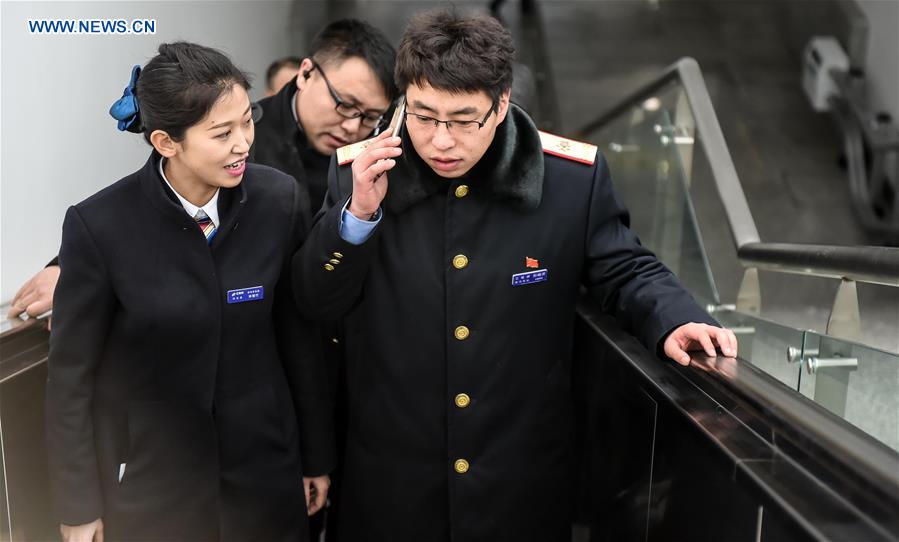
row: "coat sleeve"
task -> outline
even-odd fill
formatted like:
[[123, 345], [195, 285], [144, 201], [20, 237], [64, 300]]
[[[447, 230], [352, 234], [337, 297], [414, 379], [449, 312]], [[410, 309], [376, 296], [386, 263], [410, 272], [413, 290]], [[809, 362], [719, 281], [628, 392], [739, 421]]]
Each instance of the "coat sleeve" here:
[[336, 450], [333, 419], [334, 401], [322, 351], [320, 332], [314, 324], [301, 315], [295, 302], [290, 270], [292, 255], [308, 232], [310, 224], [309, 197], [298, 183], [292, 182], [294, 196], [291, 211], [293, 231], [282, 271], [276, 289], [276, 296], [273, 308], [280, 356], [291, 393], [299, 427], [302, 465], [304, 476], [319, 476], [331, 472], [336, 464]]
[[584, 283], [590, 293], [600, 304], [603, 310], [612, 314], [651, 351], [659, 352], [662, 343], [669, 333], [684, 323], [694, 322], [718, 325], [695, 301], [670, 270], [659, 261], [651, 251], [641, 245], [639, 239], [629, 228], [629, 214], [614, 191], [607, 163], [602, 155], [598, 154], [592, 182], [588, 223], [586, 235]]
[[[317, 215], [312, 230], [293, 260], [293, 282], [298, 306], [304, 313], [316, 320], [332, 321], [340, 318], [352, 309], [362, 294], [363, 284], [377, 245], [380, 227], [376, 228], [369, 239], [359, 245], [354, 245], [342, 239], [338, 233], [343, 208], [351, 194], [351, 175], [348, 168], [341, 172], [336, 165], [336, 159], [332, 158], [328, 179], [328, 189], [323, 206]], [[349, 178], [341, 182], [341, 175]]]
[[94, 392], [94, 379], [113, 320], [116, 305], [115, 296], [103, 257], [77, 208], [72, 206], [65, 217], [60, 255], [61, 273], [54, 297], [53, 327], [51, 332], [46, 399], [46, 420], [50, 478], [55, 514], [61, 523], [69, 525], [86, 524], [103, 516], [103, 504], [93, 432], [92, 403]]

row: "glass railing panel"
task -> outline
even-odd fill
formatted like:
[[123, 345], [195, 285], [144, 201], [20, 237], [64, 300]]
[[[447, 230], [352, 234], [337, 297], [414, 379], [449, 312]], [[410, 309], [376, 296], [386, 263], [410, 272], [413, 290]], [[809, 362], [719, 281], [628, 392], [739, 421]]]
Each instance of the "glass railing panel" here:
[[800, 392], [895, 450], [899, 451], [899, 355], [810, 331], [806, 332], [802, 358], [796, 362], [800, 365]]
[[[628, 136], [627, 128], [643, 126], [654, 113], [667, 115], [667, 122], [654, 127], [666, 143], [675, 150], [691, 204], [690, 216], [694, 218], [700, 244], [710, 259], [702, 264], [709, 269], [720, 304], [736, 304], [745, 269], [737, 254], [727, 216], [703, 142], [704, 138], [716, 136], [703, 133], [687, 98], [683, 82], [676, 78], [656, 90], [650, 98], [635, 103], [612, 122], [585, 134], [588, 139], [601, 146], [612, 164], [619, 160], [616, 155], [641, 151], [633, 140], [622, 139]], [[834, 296], [840, 281], [835, 279], [762, 270], [759, 274], [761, 290], [760, 315], [764, 318], [798, 329], [824, 330], [834, 302]], [[892, 352], [899, 352], [899, 335], [895, 331], [899, 322], [899, 288], [860, 284], [858, 289], [862, 323], [866, 323], [858, 340], [863, 343]], [[777, 233], [777, 241], [795, 242], [788, 229]], [[642, 196], [638, 195], [627, 202], [635, 212]], [[665, 262], [664, 253], [650, 243], [655, 241], [650, 237], [646, 243], [656, 250]], [[619, 136], [625, 144], [615, 145]], [[872, 289], [879, 290], [872, 296], [867, 293]], [[688, 287], [692, 287], [692, 281], [684, 281]], [[643, 175], [652, 174], [648, 169]]]
[[768, 320], [726, 309], [711, 312], [721, 324], [731, 329], [737, 335], [739, 347], [739, 358], [750, 362], [754, 365], [794, 390], [797, 390], [800, 384], [799, 364], [791, 359], [798, 359], [801, 355], [804, 337], [804, 332]]
[[640, 238], [642, 243], [655, 252], [659, 259], [671, 269], [701, 303], [717, 305], [720, 301], [698, 228], [688, 188], [688, 180], [682, 156], [679, 151], [674, 128], [665, 109], [649, 110], [640, 106], [627, 111], [592, 137], [592, 141], [599, 145], [609, 164], [616, 189], [631, 213], [631, 228]]
[[[728, 151], [708, 102], [705, 84], [688, 63], [667, 74], [664, 82], [651, 83], [626, 106], [615, 106], [612, 113], [584, 126], [580, 137], [599, 146], [609, 163], [618, 192], [632, 213], [632, 229], [709, 309], [722, 324], [737, 331], [740, 341], [740, 356], [789, 387], [818, 402], [892, 448], [899, 450], [899, 336], [899, 288], [857, 284], [861, 326], [855, 343], [841, 341], [807, 329], [826, 330], [841, 280], [769, 270], [748, 274], [736, 250], [738, 239], [748, 242], [758, 238], [751, 216], [746, 216], [745, 205]], [[780, 242], [795, 242], [788, 229], [773, 236]], [[847, 358], [858, 360], [855, 367], [833, 367]], [[809, 373], [809, 357], [817, 359], [815, 370]], [[750, 287], [741, 290], [744, 278], [757, 277], [744, 283]], [[843, 304], [843, 317], [852, 304]], [[722, 197], [727, 197], [730, 209], [726, 209]], [[771, 205], [763, 199], [755, 205]], [[765, 178], [749, 182], [769, 182]]]
[[[690, 201], [688, 215], [693, 221], [698, 233], [695, 245], [703, 247], [702, 254], [710, 256], [701, 263], [712, 275], [708, 282], [717, 294], [718, 304], [735, 305], [746, 269], [737, 255], [727, 217], [703, 142], [703, 138], [716, 136], [702, 133], [686, 94], [683, 82], [676, 77], [656, 90], [650, 98], [634, 103], [627, 109], [619, 110], [615, 118], [584, 134], [585, 138], [600, 146], [610, 162], [616, 185], [635, 217], [634, 228], [645, 244], [654, 250], [666, 264], [677, 270], [686, 286], [694, 290], [699, 299], [707, 300], [707, 288], [695, 288], [696, 281], [689, 277], [689, 269], [681, 269], [677, 256], [664, 249], [675, 244], [656, 232], [661, 231], [670, 238], [676, 228], [666, 228], [656, 205], [648, 205], [655, 193], [648, 185], [658, 174], [660, 156], [669, 158], [669, 164], [676, 163]], [[759, 316], [798, 329], [825, 330], [840, 280], [762, 270], [758, 273], [760, 284]], [[859, 300], [863, 325], [859, 342], [892, 352], [899, 352], [899, 334], [895, 333], [899, 320], [899, 288], [858, 284]], [[662, 142], [675, 151], [674, 156], [662, 154], [660, 147]], [[778, 234], [778, 240], [792, 241], [789, 230]], [[657, 142], [649, 139], [655, 132], [661, 139]], [[870, 289], [879, 289], [874, 295], [868, 295]], [[655, 156], [642, 156], [647, 151]]]
[[[763, 318], [796, 328], [816, 331], [822, 333], [827, 330], [841, 281], [835, 278], [827, 278], [764, 270], [758, 270], [761, 295], [760, 314]], [[890, 352], [899, 353], [899, 288], [876, 284], [856, 283], [860, 325], [857, 335], [852, 336], [853, 341]]]

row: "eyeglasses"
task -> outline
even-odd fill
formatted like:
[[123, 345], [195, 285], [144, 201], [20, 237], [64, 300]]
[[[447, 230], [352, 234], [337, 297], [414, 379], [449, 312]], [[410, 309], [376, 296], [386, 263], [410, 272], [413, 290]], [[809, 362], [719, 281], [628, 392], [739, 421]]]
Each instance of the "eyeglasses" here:
[[445, 124], [448, 131], [457, 134], [471, 134], [481, 129], [485, 124], [490, 115], [494, 113], [496, 109], [495, 104], [487, 113], [482, 120], [441, 120], [427, 116], [409, 112], [405, 113], [408, 125], [415, 127], [414, 129], [423, 131], [427, 130], [436, 129], [439, 124]]
[[318, 70], [321, 74], [324, 81], [332, 98], [336, 103], [335, 109], [342, 117], [350, 119], [362, 118], [361, 124], [369, 128], [374, 128], [378, 126], [384, 121], [384, 114], [374, 115], [368, 114], [359, 109], [355, 104], [343, 100], [331, 84], [320, 65], [315, 60], [312, 60], [313, 68]]

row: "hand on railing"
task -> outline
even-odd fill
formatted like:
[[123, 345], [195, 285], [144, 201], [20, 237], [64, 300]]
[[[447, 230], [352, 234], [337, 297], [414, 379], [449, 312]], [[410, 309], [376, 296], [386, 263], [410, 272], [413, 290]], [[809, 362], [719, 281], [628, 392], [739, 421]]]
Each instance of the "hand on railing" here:
[[691, 350], [701, 350], [711, 357], [717, 357], [715, 346], [719, 347], [724, 355], [728, 357], [736, 357], [738, 349], [738, 343], [735, 335], [731, 330], [700, 323], [688, 323], [677, 328], [669, 334], [663, 345], [663, 349], [666, 355], [680, 364], [686, 366], [690, 364], [690, 356], [687, 352]]
[[23, 285], [14, 296], [7, 317], [14, 318], [24, 313], [32, 317], [38, 317], [52, 309], [53, 296], [60, 273], [60, 268], [56, 265], [49, 265], [36, 274]]

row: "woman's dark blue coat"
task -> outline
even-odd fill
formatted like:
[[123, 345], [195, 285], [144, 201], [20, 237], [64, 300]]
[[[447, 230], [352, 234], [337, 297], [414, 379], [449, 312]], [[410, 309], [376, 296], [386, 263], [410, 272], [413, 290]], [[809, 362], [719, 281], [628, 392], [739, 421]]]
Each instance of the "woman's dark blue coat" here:
[[[59, 522], [77, 525], [103, 518], [107, 540], [305, 540], [308, 536], [302, 476], [327, 474], [334, 465], [333, 437], [326, 391], [318, 334], [296, 311], [289, 275], [290, 258], [309, 228], [309, 194], [285, 173], [249, 163], [240, 186], [219, 191], [220, 224], [211, 246], [160, 176], [155, 152], [143, 168], [69, 209], [65, 220], [60, 258], [61, 274], [55, 297], [47, 395], [47, 421], [51, 480]], [[262, 299], [229, 304], [229, 291], [261, 287]]]

